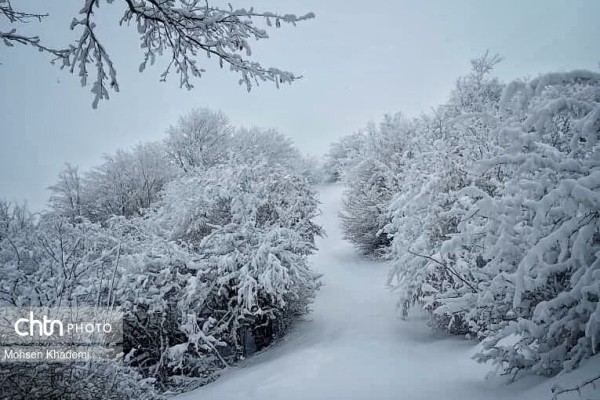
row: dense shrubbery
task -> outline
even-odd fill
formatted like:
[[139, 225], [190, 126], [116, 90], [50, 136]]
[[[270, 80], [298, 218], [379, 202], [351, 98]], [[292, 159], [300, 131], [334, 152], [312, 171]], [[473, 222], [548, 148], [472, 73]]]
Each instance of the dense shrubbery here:
[[414, 304], [428, 310], [435, 328], [483, 339], [483, 347], [475, 359], [497, 363], [503, 372], [514, 374], [524, 370], [547, 375], [574, 368], [600, 348], [600, 74], [584, 71], [550, 74], [505, 85], [489, 75], [498, 58], [486, 56], [474, 61], [472, 72], [459, 80], [447, 103], [428, 115], [409, 121], [389, 117], [380, 127], [346, 138], [332, 148], [325, 166], [327, 175], [348, 183], [342, 221], [347, 237], [367, 253], [378, 255], [393, 264], [389, 282], [397, 288], [405, 316]]
[[86, 306], [123, 307], [125, 318], [125, 363], [119, 366], [110, 364], [5, 364], [0, 367], [0, 380], [13, 388], [1, 394], [14, 398], [92, 398], [109, 393], [116, 398], [152, 398], [167, 390], [181, 390], [209, 382], [221, 368], [265, 347], [286, 332], [293, 320], [306, 311], [318, 286], [317, 276], [310, 270], [305, 258], [315, 250], [314, 239], [322, 229], [312, 221], [317, 214], [317, 202], [311, 186], [315, 173], [289, 140], [274, 131], [235, 131], [224, 116], [200, 109], [181, 119], [164, 142], [137, 146], [132, 152], [121, 151], [81, 177], [75, 167], [67, 166], [52, 189], [49, 211], [33, 215], [23, 207], [0, 203], [0, 305]]

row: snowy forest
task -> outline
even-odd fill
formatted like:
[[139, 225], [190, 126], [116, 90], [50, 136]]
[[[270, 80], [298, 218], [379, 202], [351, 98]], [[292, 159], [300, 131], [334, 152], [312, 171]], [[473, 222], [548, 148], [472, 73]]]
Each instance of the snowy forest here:
[[[320, 285], [320, 275], [310, 267], [309, 256], [317, 250], [314, 240], [327, 234], [315, 220], [319, 214], [318, 187], [340, 181], [346, 187], [339, 219], [344, 237], [367, 257], [389, 265], [387, 283], [397, 300], [399, 314], [410, 323], [412, 312], [425, 310], [431, 329], [481, 342], [473, 362], [493, 364], [510, 382], [531, 373], [551, 377], [577, 368], [600, 350], [600, 74], [587, 71], [548, 74], [504, 84], [492, 75], [500, 57], [487, 54], [472, 61], [472, 70], [458, 80], [446, 103], [416, 119], [394, 114], [334, 143], [322, 163], [303, 155], [288, 138], [275, 130], [235, 128], [222, 113], [199, 108], [185, 115], [169, 128], [164, 139], [104, 156], [103, 163], [85, 172], [67, 163], [58, 176], [45, 211], [33, 214], [23, 205], [0, 201], [0, 300], [4, 306], [120, 306], [125, 312], [125, 363], [49, 364], [10, 363], [0, 367], [4, 398], [98, 398], [156, 398], [196, 388], [217, 379], [219, 372], [278, 342], [301, 316], [306, 315]], [[586, 386], [554, 387], [555, 396]]]
[[[264, 0], [266, 10], [202, 0], [70, 0], [37, 8], [36, 2], [0, 1], [0, 400], [126, 400], [397, 400], [555, 400], [600, 399], [600, 72], [586, 61], [598, 48], [598, 23], [592, 0], [575, 0], [581, 7], [545, 3], [501, 6], [461, 1], [411, 4], [306, 1], [319, 12], [286, 13], [276, 1]], [[105, 310], [122, 312], [122, 338], [98, 342], [54, 342], [57, 320], [34, 320], [34, 310]], [[31, 347], [99, 345], [118, 352], [116, 359], [65, 360], [13, 358], [15, 332]], [[157, 90], [146, 78], [152, 68], [162, 87]], [[11, 319], [13, 310], [30, 312], [30, 319]], [[297, 72], [274, 68], [282, 60]], [[44, 57], [52, 65], [39, 66], [34, 57]], [[21, 333], [18, 324], [29, 324], [29, 333]], [[262, 82], [275, 87], [257, 90]]]

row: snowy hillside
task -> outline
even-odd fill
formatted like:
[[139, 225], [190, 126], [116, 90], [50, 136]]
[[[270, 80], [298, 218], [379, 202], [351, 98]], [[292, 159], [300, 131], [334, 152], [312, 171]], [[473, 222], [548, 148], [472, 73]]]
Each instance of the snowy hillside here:
[[295, 3], [272, 0], [86, 0], [36, 1], [0, 0], [0, 400], [600, 400], [600, 0], [469, 1], [309, 0]]
[[323, 186], [320, 191], [322, 215], [320, 220], [328, 235], [317, 242], [320, 251], [312, 257], [313, 268], [323, 274], [323, 286], [319, 292], [308, 320], [298, 323], [293, 331], [279, 344], [254, 357], [246, 363], [226, 371], [216, 382], [181, 396], [176, 400], [306, 400], [409, 399], [413, 400], [524, 399], [535, 400], [552, 398], [550, 388], [555, 381], [567, 386], [592, 375], [595, 369], [600, 368], [600, 359], [593, 360], [570, 376], [561, 376], [551, 381], [539, 377], [526, 378], [509, 385], [499, 378], [485, 380], [490, 368], [475, 363], [470, 357], [475, 351], [473, 342], [450, 337], [435, 336], [427, 327], [425, 321], [399, 320], [394, 295], [384, 288], [388, 271], [387, 264], [367, 261], [342, 239], [338, 216], [341, 205], [342, 185]]

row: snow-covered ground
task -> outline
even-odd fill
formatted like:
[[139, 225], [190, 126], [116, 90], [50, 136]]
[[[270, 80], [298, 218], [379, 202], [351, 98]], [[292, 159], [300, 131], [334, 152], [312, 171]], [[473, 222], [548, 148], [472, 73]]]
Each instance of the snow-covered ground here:
[[[217, 381], [192, 392], [179, 396], [178, 400], [367, 400], [400, 399], [413, 400], [530, 399], [551, 399], [550, 386], [556, 381], [535, 377], [524, 378], [510, 385], [497, 378], [485, 380], [491, 367], [477, 364], [469, 358], [476, 349], [473, 342], [453, 337], [438, 337], [426, 327], [424, 320], [413, 317], [408, 321], [399, 320], [395, 307], [395, 295], [385, 288], [388, 267], [384, 264], [365, 260], [342, 238], [337, 217], [341, 202], [342, 187], [333, 185], [321, 188], [320, 195], [323, 214], [320, 221], [326, 229], [328, 236], [318, 241], [319, 252], [312, 258], [314, 269], [324, 274], [322, 288], [318, 293], [312, 312], [305, 321], [299, 322], [284, 340], [241, 365], [224, 372]], [[566, 387], [592, 375], [594, 371], [600, 370], [600, 360], [595, 359], [575, 373], [559, 377], [557, 382]], [[576, 395], [560, 399], [580, 398]]]

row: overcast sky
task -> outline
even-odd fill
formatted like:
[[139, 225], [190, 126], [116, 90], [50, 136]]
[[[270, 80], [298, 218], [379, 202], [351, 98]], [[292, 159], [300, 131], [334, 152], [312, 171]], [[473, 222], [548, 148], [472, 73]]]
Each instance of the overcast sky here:
[[[597, 70], [600, 59], [600, 0], [483, 1], [305, 0], [230, 0], [234, 6], [300, 14], [313, 10], [318, 17], [295, 27], [287, 26], [271, 32], [271, 39], [254, 45], [254, 58], [266, 65], [287, 69], [304, 76], [302, 80], [278, 90], [273, 85], [265, 84], [249, 93], [237, 84], [237, 77], [219, 68], [215, 60], [201, 60], [207, 71], [191, 92], [178, 88], [176, 75], [166, 83], [159, 83], [160, 68], [151, 68], [139, 75], [138, 68], [141, 58], [134, 28], [119, 27], [117, 21], [122, 7], [118, 0], [111, 5], [105, 4], [97, 11], [101, 37], [116, 63], [122, 91], [92, 110], [90, 89], [80, 87], [78, 78], [49, 64], [47, 56], [23, 47], [10, 48], [0, 45], [0, 196], [17, 201], [26, 199], [35, 210], [45, 204], [49, 187], [65, 161], [79, 165], [84, 170], [100, 162], [102, 153], [111, 153], [118, 148], [129, 148], [139, 142], [160, 139], [168, 126], [193, 107], [206, 107], [224, 111], [235, 125], [274, 127], [291, 137], [303, 151], [321, 155], [336, 138], [354, 132], [371, 120], [377, 121], [384, 113], [401, 111], [408, 115], [417, 115], [444, 101], [458, 76], [468, 71], [470, 59], [489, 49], [505, 57], [495, 73], [505, 80], [547, 72], [583, 68]], [[50, 12], [50, 17], [41, 24], [29, 24], [28, 31], [40, 33], [47, 43], [60, 47], [76, 37], [69, 29], [69, 22], [82, 6], [83, 0], [20, 0], [12, 2], [31, 11]], [[0, 30], [6, 30], [6, 22], [0, 19]]]

